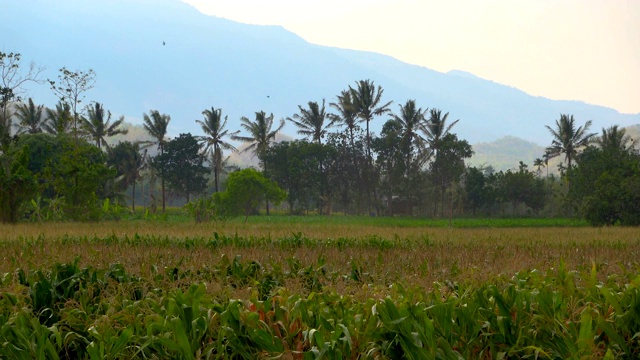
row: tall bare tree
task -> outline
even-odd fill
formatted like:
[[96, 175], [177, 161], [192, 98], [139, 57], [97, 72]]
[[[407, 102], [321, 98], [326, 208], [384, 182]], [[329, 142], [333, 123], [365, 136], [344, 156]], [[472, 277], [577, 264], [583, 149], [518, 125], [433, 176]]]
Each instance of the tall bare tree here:
[[72, 71], [63, 66], [59, 71], [57, 82], [53, 80], [48, 80], [52, 91], [61, 101], [69, 104], [73, 118], [73, 126], [74, 136], [77, 138], [80, 119], [80, 112], [82, 103], [86, 97], [86, 92], [90, 90], [94, 87], [96, 74], [92, 68], [87, 71], [78, 70]]
[[5, 144], [9, 137], [12, 126], [12, 114], [10, 110], [10, 106], [13, 101], [20, 101], [21, 97], [25, 91], [24, 86], [29, 82], [41, 83], [40, 76], [44, 68], [35, 66], [32, 62], [26, 71], [21, 70], [21, 63], [22, 57], [20, 53], [7, 53], [0, 51], [0, 145]]

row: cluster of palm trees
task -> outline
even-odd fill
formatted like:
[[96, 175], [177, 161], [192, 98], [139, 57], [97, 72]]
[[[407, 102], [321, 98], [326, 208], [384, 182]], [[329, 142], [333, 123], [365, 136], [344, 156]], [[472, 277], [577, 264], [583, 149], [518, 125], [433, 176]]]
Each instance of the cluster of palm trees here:
[[[17, 104], [15, 115], [18, 120], [18, 134], [23, 133], [35, 134], [40, 133], [58, 134], [69, 133], [74, 124], [73, 117], [70, 106], [64, 102], [59, 102], [54, 109], [45, 109], [43, 105], [35, 105], [32, 98], [29, 98], [27, 103]], [[122, 127], [125, 118], [122, 116], [117, 120], [111, 122], [111, 112], [104, 109], [102, 104], [96, 102], [86, 107], [87, 117], [81, 116], [79, 119], [80, 125], [79, 132], [94, 142], [98, 148], [108, 147], [107, 138], [120, 134], [126, 134], [127, 130]]]
[[634, 147], [638, 142], [627, 135], [625, 129], [615, 125], [608, 128], [603, 128], [600, 136], [596, 133], [588, 132], [593, 122], [589, 120], [583, 126], [577, 126], [576, 122], [572, 114], [561, 114], [559, 119], [555, 120], [555, 127], [546, 126], [552, 136], [552, 143], [546, 150], [542, 158], [539, 158], [534, 161], [534, 165], [538, 170], [542, 167], [548, 167], [549, 160], [559, 156], [564, 155], [563, 163], [567, 163], [566, 168], [568, 170], [572, 168], [580, 150], [591, 144], [594, 144], [602, 148], [607, 148], [625, 151]]

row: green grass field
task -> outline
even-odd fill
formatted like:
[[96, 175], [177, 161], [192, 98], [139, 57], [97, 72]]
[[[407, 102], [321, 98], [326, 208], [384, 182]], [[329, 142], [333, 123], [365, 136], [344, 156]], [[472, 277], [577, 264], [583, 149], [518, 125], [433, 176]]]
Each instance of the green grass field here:
[[632, 358], [640, 356], [640, 232], [631, 227], [592, 228], [573, 220], [522, 219], [464, 219], [438, 220], [336, 216], [260, 216], [214, 223], [196, 224], [179, 214], [160, 219], [93, 223], [38, 223], [0, 226], [0, 325], [0, 359], [65, 358], [281, 358], [285, 359], [400, 358], [431, 359], [560, 358]]

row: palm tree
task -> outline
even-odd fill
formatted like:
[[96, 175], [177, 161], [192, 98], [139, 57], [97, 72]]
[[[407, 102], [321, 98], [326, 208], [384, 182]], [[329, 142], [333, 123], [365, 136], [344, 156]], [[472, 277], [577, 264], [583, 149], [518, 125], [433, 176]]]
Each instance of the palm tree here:
[[588, 145], [596, 134], [587, 132], [592, 123], [591, 121], [587, 121], [584, 126], [576, 128], [574, 119], [572, 115], [561, 114], [560, 119], [556, 121], [556, 128], [554, 129], [547, 125], [546, 127], [551, 133], [553, 137], [552, 145], [547, 148], [550, 158], [565, 154], [565, 159], [567, 163], [567, 168], [571, 169], [572, 163], [578, 153], [578, 149]]
[[435, 157], [440, 147], [441, 141], [459, 121], [459, 119], [452, 122], [451, 124], [447, 125], [447, 121], [449, 114], [448, 112], [443, 115], [441, 109], [431, 109], [429, 118], [421, 128], [427, 139], [427, 142], [432, 153]]
[[252, 121], [245, 117], [241, 117], [241, 127], [250, 134], [247, 136], [232, 135], [231, 139], [246, 142], [250, 144], [242, 151], [244, 152], [252, 150], [258, 157], [262, 164], [261, 164], [264, 171], [268, 170], [264, 161], [266, 153], [269, 147], [270, 143], [274, 141], [276, 134], [285, 126], [285, 122], [282, 118], [278, 127], [274, 130], [272, 130], [274, 117], [272, 113], [267, 117], [265, 111], [255, 112], [255, 121]]
[[543, 155], [544, 165], [544, 166], [546, 169], [546, 176], [548, 179], [549, 175], [549, 159], [551, 158], [550, 153], [547, 149]]
[[544, 160], [540, 158], [536, 158], [534, 161], [533, 165], [537, 168], [537, 173], [538, 177], [540, 176], [542, 167], [545, 167], [545, 160]]
[[[164, 154], [164, 147], [167, 142], [166, 138], [168, 125], [171, 119], [169, 115], [164, 114], [160, 114], [158, 110], [151, 110], [149, 116], [145, 113], [143, 116], [143, 126], [149, 135], [155, 139], [155, 141], [149, 144], [157, 144], [160, 154]], [[166, 209], [165, 183], [164, 178], [161, 178], [162, 198], [162, 205], [163, 213]]]
[[325, 100], [323, 99], [321, 108], [317, 102], [308, 101], [308, 109], [304, 109], [302, 106], [298, 105], [300, 113], [286, 119], [292, 122], [301, 129], [297, 133], [305, 136], [309, 136], [313, 139], [311, 140], [321, 144], [321, 139], [327, 134], [327, 128], [333, 126], [335, 120], [330, 120], [329, 123], [325, 124], [325, 120], [329, 117], [325, 110]]
[[[272, 130], [274, 117], [272, 113], [267, 117], [264, 111], [255, 112], [256, 120], [252, 121], [245, 117], [241, 117], [241, 127], [250, 134], [247, 136], [240, 136], [234, 135], [231, 139], [241, 141], [248, 142], [251, 144], [242, 151], [252, 150], [258, 157], [262, 163], [263, 171], [267, 172], [267, 165], [265, 160], [265, 156], [271, 142], [273, 142], [277, 133], [284, 127], [285, 123], [284, 119], [281, 119], [278, 127], [274, 130]], [[266, 214], [269, 215], [269, 202], [267, 198], [266, 205]]]
[[632, 139], [630, 135], [626, 134], [626, 129], [617, 127], [619, 126], [617, 124], [606, 129], [603, 127], [601, 136], [596, 138], [595, 141], [602, 149], [606, 149], [611, 150], [624, 152], [636, 146], [637, 139]]
[[89, 119], [82, 118], [82, 123], [84, 130], [95, 142], [97, 147], [101, 149], [103, 144], [107, 149], [109, 146], [105, 138], [121, 134], [127, 134], [129, 130], [120, 128], [124, 121], [124, 116], [122, 116], [116, 121], [110, 124], [111, 116], [110, 111], [107, 111], [105, 117], [105, 111], [103, 106], [100, 103], [96, 102], [92, 106], [88, 106], [88, 111]]
[[51, 109], [46, 109], [47, 118], [45, 122], [42, 126], [43, 130], [48, 133], [54, 135], [68, 133], [70, 132], [73, 119], [70, 106], [66, 102], [59, 101], [56, 105], [55, 110]]
[[357, 118], [357, 111], [354, 106], [352, 101], [351, 92], [348, 90], [343, 90], [340, 95], [337, 96], [338, 101], [335, 103], [331, 103], [330, 106], [337, 110], [339, 114], [330, 114], [328, 115], [334, 123], [341, 123], [348, 127], [347, 128], [349, 132], [350, 142], [353, 149], [354, 143], [354, 130], [357, 126], [356, 122]]
[[43, 120], [43, 111], [44, 107], [43, 105], [35, 106], [32, 98], [28, 98], [28, 104], [17, 104], [15, 116], [20, 120], [18, 125], [20, 128], [19, 133], [26, 132], [33, 134], [42, 132]]
[[403, 144], [403, 151], [406, 151], [406, 167], [407, 175], [412, 163], [412, 155], [414, 146], [420, 149], [424, 146], [424, 139], [419, 135], [418, 130], [425, 120], [425, 117], [428, 110], [420, 108], [416, 108], [416, 104], [415, 100], [408, 100], [404, 105], [399, 105], [400, 111], [400, 115], [393, 114], [392, 118], [402, 126], [401, 133], [401, 140]]
[[358, 85], [355, 89], [350, 86], [349, 89], [351, 96], [352, 104], [359, 118], [366, 123], [366, 134], [367, 156], [370, 165], [372, 160], [371, 156], [370, 141], [371, 139], [369, 125], [374, 116], [379, 116], [389, 112], [390, 111], [389, 107], [392, 101], [382, 104], [381, 101], [383, 90], [381, 86], [375, 87], [374, 81], [368, 80], [361, 80], [356, 83]]
[[196, 122], [200, 124], [203, 132], [207, 135], [196, 137], [204, 146], [204, 154], [211, 154], [214, 176], [214, 182], [215, 192], [219, 192], [219, 176], [222, 170], [223, 163], [222, 150], [231, 150], [237, 153], [237, 149], [232, 145], [224, 140], [227, 136], [232, 137], [239, 133], [239, 131], [230, 133], [225, 129], [228, 118], [226, 115], [222, 120], [222, 109], [216, 109], [212, 108], [203, 111], [204, 121], [196, 120]]

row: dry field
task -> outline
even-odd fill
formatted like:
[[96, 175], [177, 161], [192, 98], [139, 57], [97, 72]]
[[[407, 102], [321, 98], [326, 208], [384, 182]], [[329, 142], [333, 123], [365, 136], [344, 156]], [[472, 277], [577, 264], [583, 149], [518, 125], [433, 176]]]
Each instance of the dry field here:
[[[288, 268], [291, 258], [301, 267], [322, 267], [334, 276], [326, 285], [341, 293], [361, 293], [365, 296], [376, 294], [396, 282], [429, 289], [435, 282], [481, 282], [501, 277], [509, 277], [520, 271], [537, 269], [543, 272], [560, 266], [580, 272], [589, 272], [594, 264], [601, 279], [614, 275], [637, 274], [640, 270], [640, 232], [635, 228], [547, 227], [513, 228], [441, 228], [429, 227], [361, 224], [357, 223], [333, 224], [293, 222], [289, 223], [263, 221], [246, 224], [238, 222], [201, 224], [187, 223], [149, 222], [68, 223], [52, 224], [23, 224], [0, 227], [1, 238], [0, 273], [8, 273], [20, 268], [25, 270], [50, 266], [55, 263], [68, 263], [79, 257], [81, 266], [107, 267], [114, 263], [121, 263], [131, 273], [147, 277], [152, 268], [178, 268], [191, 271], [218, 266], [224, 257], [233, 259], [238, 255], [243, 262], [256, 261], [266, 268], [279, 267]], [[368, 287], [357, 286], [348, 280], [353, 271], [358, 272]], [[296, 284], [286, 285], [295, 291]], [[223, 239], [218, 242], [214, 234]]]
[[116, 358], [202, 359], [394, 359], [398, 358], [435, 359], [566, 358], [628, 359], [640, 357], [640, 232], [633, 228], [545, 227], [491, 227], [449, 228], [410, 221], [359, 219], [353, 221], [274, 217], [254, 220], [248, 224], [235, 221], [200, 225], [183, 221], [133, 221], [121, 222], [0, 225], [0, 359], [93, 359]]

